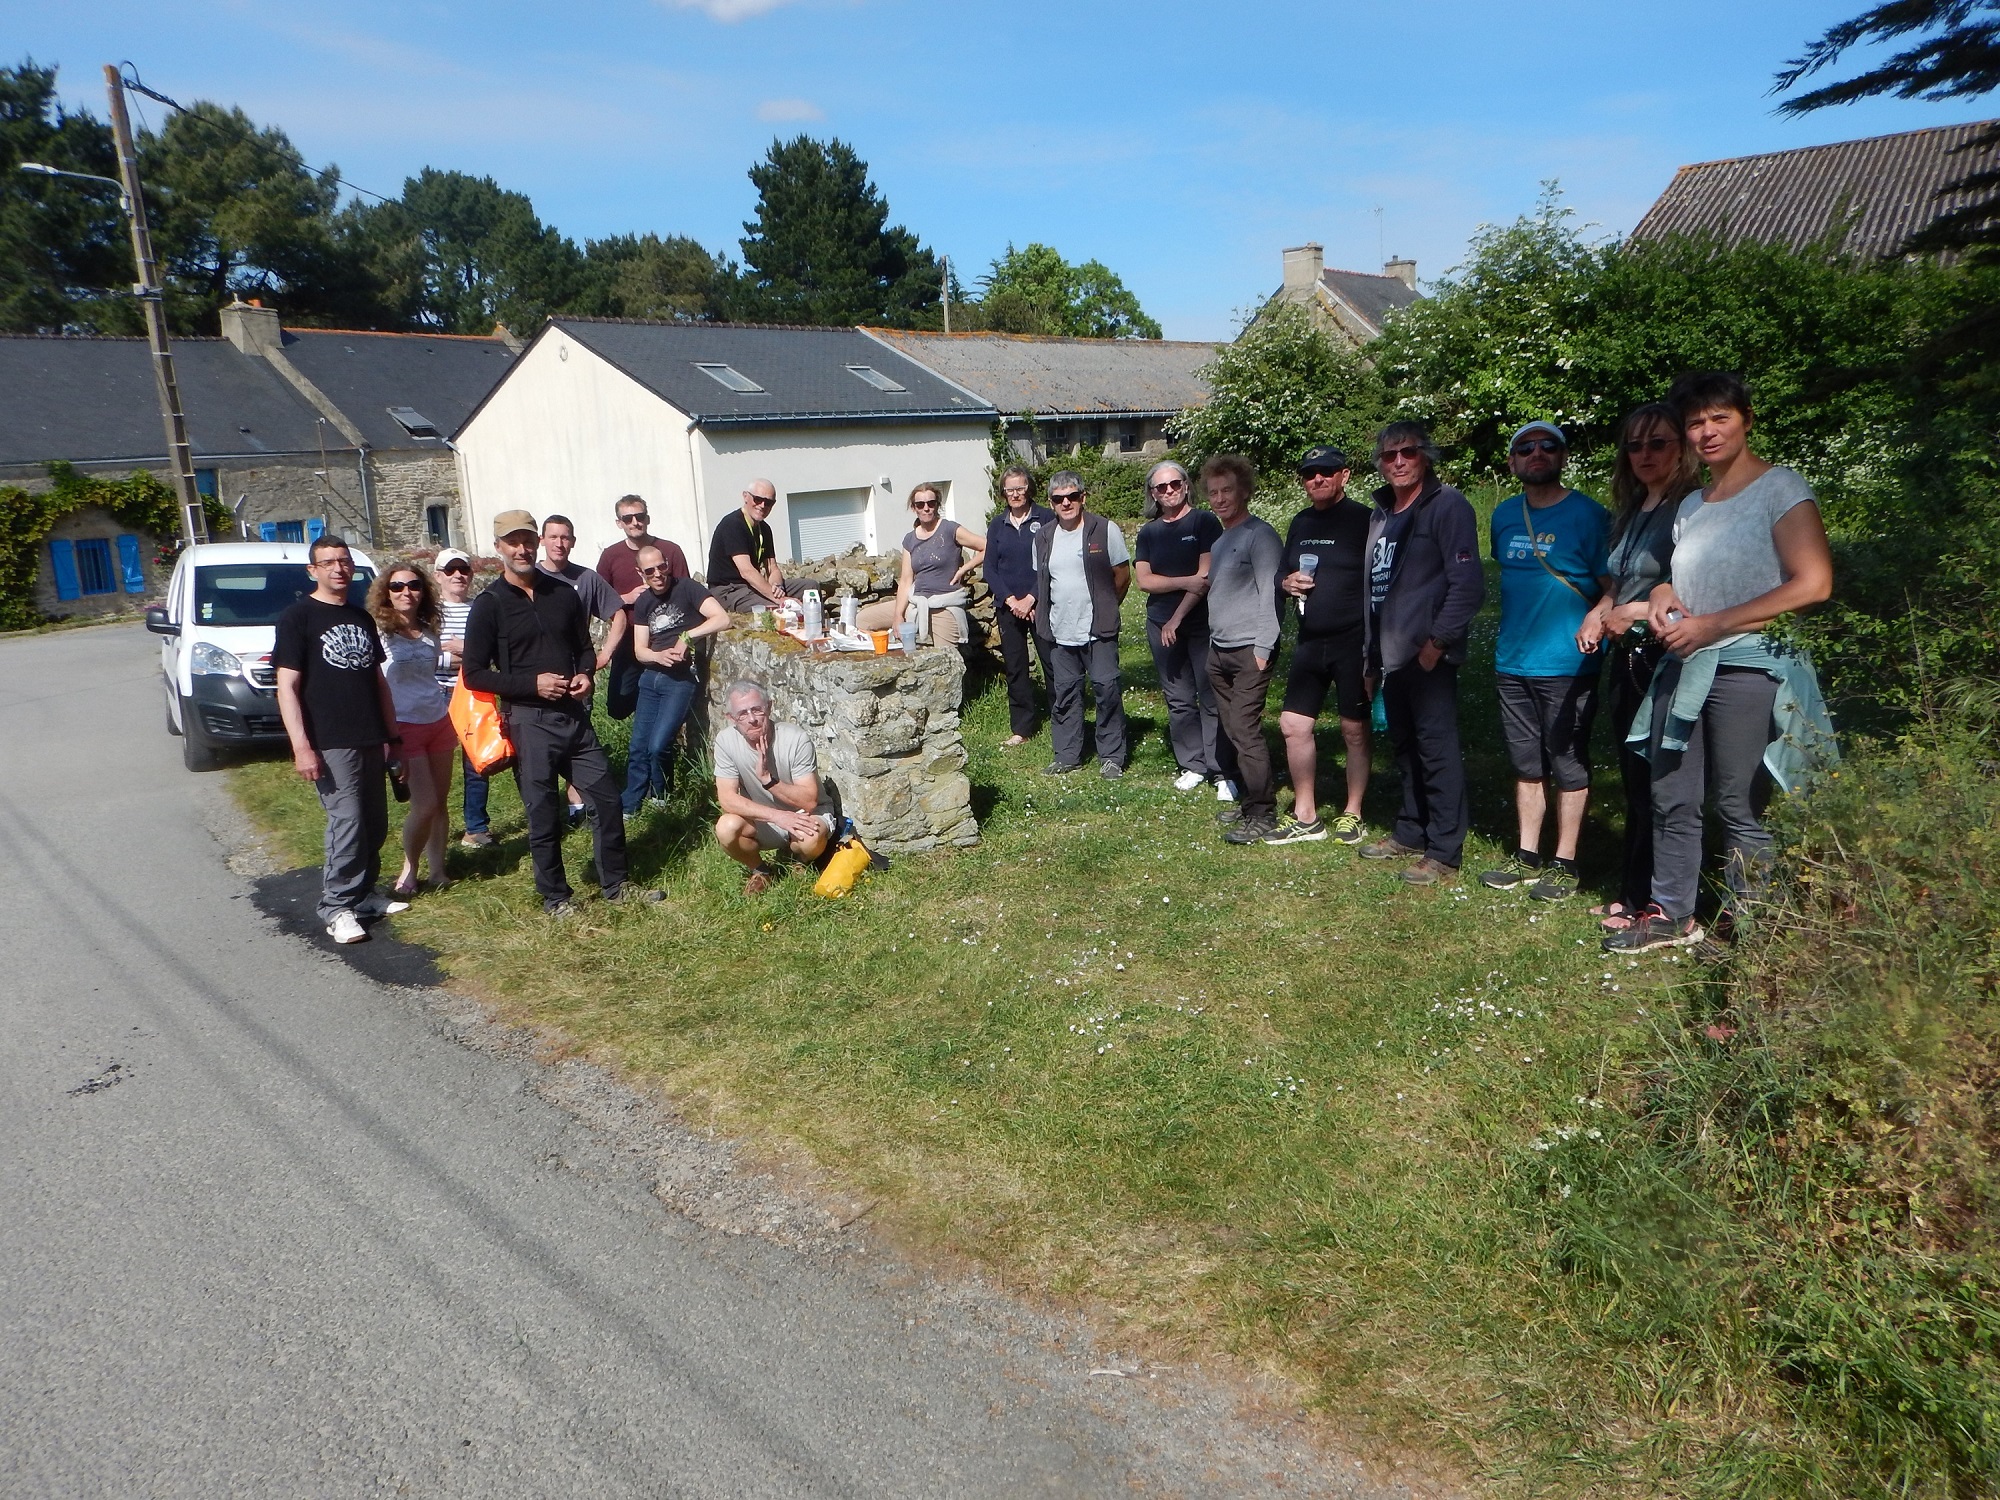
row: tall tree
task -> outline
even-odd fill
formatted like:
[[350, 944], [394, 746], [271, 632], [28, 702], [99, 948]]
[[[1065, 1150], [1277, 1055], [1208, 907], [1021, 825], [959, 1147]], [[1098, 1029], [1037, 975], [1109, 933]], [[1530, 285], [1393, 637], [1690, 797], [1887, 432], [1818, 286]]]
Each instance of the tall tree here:
[[108, 127], [87, 114], [66, 112], [55, 99], [56, 69], [39, 67], [29, 58], [17, 68], [0, 69], [0, 330], [50, 332], [100, 325], [104, 317], [117, 318], [115, 305], [134, 279], [116, 195], [107, 188], [22, 173], [20, 163], [33, 162], [97, 176], [116, 176], [116, 164]]
[[668, 321], [704, 321], [720, 316], [730, 268], [690, 237], [648, 235], [621, 235], [587, 243], [584, 261], [586, 288], [574, 310], [612, 316]]
[[941, 269], [934, 254], [903, 226], [888, 227], [888, 205], [868, 176], [868, 166], [842, 141], [820, 142], [802, 135], [789, 142], [774, 141], [765, 159], [748, 173], [760, 196], [755, 219], [745, 223], [741, 246], [747, 270], [738, 280], [731, 299], [735, 315], [749, 319], [833, 325], [863, 323], [910, 326], [921, 321], [939, 302]]
[[525, 194], [501, 189], [491, 178], [428, 168], [406, 182], [400, 202], [385, 209], [374, 231], [377, 242], [414, 256], [418, 268], [420, 325], [451, 333], [487, 333], [500, 321], [521, 333], [533, 332], [547, 316], [570, 306], [584, 291], [583, 256], [573, 242], [539, 220]]
[[983, 326], [997, 331], [1102, 338], [1134, 337], [1161, 338], [1160, 325], [1143, 311], [1137, 299], [1118, 275], [1096, 260], [1073, 266], [1054, 248], [1036, 241], [1018, 250], [1011, 244], [982, 280], [982, 298], [973, 316]]

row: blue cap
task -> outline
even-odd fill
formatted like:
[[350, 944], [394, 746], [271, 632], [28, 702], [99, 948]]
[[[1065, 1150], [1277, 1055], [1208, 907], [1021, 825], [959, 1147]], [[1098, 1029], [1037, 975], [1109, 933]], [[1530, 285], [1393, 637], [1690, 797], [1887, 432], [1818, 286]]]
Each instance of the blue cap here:
[[1509, 442], [1509, 450], [1524, 437], [1532, 433], [1543, 432], [1553, 437], [1566, 449], [1568, 445], [1566, 435], [1559, 426], [1551, 422], [1539, 420], [1526, 423], [1514, 433]]

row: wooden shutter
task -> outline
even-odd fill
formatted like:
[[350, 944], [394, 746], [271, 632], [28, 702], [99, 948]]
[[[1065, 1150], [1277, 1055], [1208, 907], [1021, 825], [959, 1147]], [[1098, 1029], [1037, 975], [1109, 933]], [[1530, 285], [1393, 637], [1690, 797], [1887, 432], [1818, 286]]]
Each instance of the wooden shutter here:
[[76, 562], [74, 544], [68, 540], [51, 540], [49, 545], [58, 600], [75, 600], [81, 596], [81, 586]]
[[146, 588], [139, 537], [131, 534], [122, 534], [115, 538], [125, 592], [129, 594], [143, 594]]

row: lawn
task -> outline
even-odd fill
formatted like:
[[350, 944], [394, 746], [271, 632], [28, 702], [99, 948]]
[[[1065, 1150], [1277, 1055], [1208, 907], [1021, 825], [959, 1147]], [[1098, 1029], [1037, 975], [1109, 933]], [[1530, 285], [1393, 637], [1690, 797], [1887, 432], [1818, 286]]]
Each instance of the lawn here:
[[[1511, 842], [1511, 796], [1492, 707], [1489, 606], [1463, 684], [1477, 830], [1460, 887], [1415, 891], [1338, 844], [1238, 849], [1223, 844], [1207, 794], [1179, 795], [1134, 593], [1123, 653], [1136, 751], [1126, 779], [1043, 778], [1048, 736], [1009, 752], [1003, 691], [993, 677], [973, 682], [964, 722], [984, 840], [976, 849], [900, 859], [841, 902], [822, 901], [798, 875], [753, 901], [707, 834], [711, 788], [686, 777], [669, 807], [632, 823], [633, 876], [666, 892], [654, 908], [603, 908], [556, 927], [539, 912], [511, 781], [494, 786], [496, 849], [452, 852], [460, 883], [397, 919], [398, 932], [436, 948], [453, 982], [637, 1074], [660, 1080], [690, 1119], [804, 1152], [864, 1193], [903, 1239], [972, 1257], [1015, 1288], [1082, 1301], [1138, 1344], [1181, 1356], [1219, 1349], [1296, 1381], [1306, 1400], [1361, 1441], [1425, 1452], [1524, 1492], [1698, 1490], [1705, 1453], [1780, 1414], [1701, 1337], [1671, 1342], [1620, 1332], [1595, 1287], [1580, 1301], [1552, 1255], [1566, 1159], [1611, 1147], [1629, 1060], [1652, 1051], [1667, 961], [1605, 962], [1585, 897], [1561, 907], [1480, 889], [1471, 878]], [[317, 861], [318, 806], [282, 761], [236, 770], [239, 795], [301, 862]], [[1595, 818], [1585, 840], [1586, 875], [1609, 871], [1616, 832]], [[1369, 821], [1379, 830], [1396, 790], [1380, 744]], [[1322, 797], [1339, 785], [1338, 734], [1322, 732]], [[568, 844], [572, 874], [587, 867], [587, 837]], [[1615, 773], [1600, 773], [1601, 804], [1616, 801]]]

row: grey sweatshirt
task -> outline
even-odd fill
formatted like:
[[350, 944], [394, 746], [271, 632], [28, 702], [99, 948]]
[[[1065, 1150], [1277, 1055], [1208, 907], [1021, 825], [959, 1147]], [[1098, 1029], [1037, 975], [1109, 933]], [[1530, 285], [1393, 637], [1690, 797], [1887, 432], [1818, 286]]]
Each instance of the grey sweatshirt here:
[[1275, 651], [1280, 635], [1276, 583], [1283, 561], [1283, 543], [1271, 525], [1251, 515], [1213, 542], [1210, 552], [1209, 626], [1211, 645], [1225, 650], [1251, 646], [1268, 659]]

